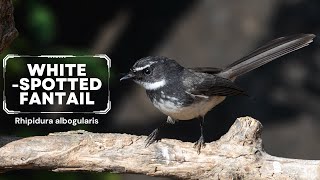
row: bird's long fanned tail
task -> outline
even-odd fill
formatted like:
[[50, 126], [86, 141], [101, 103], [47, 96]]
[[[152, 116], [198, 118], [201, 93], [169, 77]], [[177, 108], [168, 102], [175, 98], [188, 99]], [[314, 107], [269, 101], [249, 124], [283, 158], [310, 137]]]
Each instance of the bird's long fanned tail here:
[[248, 55], [231, 64], [221, 71], [218, 75], [225, 78], [232, 79], [236, 77], [244, 74], [265, 64], [271, 61], [289, 53], [309, 45], [313, 40], [315, 36], [314, 34], [299, 34], [295, 35], [286, 37], [282, 37], [274, 40], [259, 48], [252, 52]]

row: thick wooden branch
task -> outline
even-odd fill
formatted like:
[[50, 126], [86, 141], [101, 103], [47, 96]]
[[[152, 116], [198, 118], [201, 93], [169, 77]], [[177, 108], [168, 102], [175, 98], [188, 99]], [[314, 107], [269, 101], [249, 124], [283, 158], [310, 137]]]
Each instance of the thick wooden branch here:
[[15, 25], [13, 13], [13, 6], [11, 0], [0, 0], [0, 52], [2, 52], [4, 48], [5, 48], [17, 37], [18, 33], [17, 28], [16, 30]]
[[2, 172], [19, 169], [46, 169], [58, 172], [63, 171], [107, 171], [119, 173], [136, 173], [154, 176], [168, 176], [186, 179], [268, 179], [272, 178], [279, 179], [320, 179], [320, 161], [314, 160], [303, 160], [282, 158], [269, 155], [262, 148], [261, 132], [262, 126], [258, 121], [249, 117], [238, 118], [228, 132], [217, 141], [208, 143], [199, 156], [193, 147], [193, 143], [186, 142], [170, 139], [164, 139], [146, 148], [145, 147], [145, 136], [138, 136], [123, 134], [104, 134], [92, 133], [84, 131], [74, 131], [50, 134], [47, 136], [39, 136], [20, 139], [19, 140], [6, 138], [5, 142], [0, 139], [4, 145], [0, 149], [0, 171]]

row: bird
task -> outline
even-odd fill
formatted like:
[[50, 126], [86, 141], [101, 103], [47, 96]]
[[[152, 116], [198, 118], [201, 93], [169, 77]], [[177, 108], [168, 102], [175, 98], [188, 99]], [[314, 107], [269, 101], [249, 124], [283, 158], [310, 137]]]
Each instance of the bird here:
[[309, 45], [316, 36], [313, 34], [297, 34], [278, 38], [269, 42], [245, 56], [223, 68], [205, 67], [188, 68], [184, 67], [174, 60], [163, 56], [150, 56], [142, 58], [136, 61], [128, 73], [119, 80], [132, 80], [143, 87], [146, 91], [147, 95], [155, 107], [168, 117], [165, 122], [164, 120], [161, 126], [153, 130], [151, 134], [146, 139], [146, 147], [159, 140], [159, 131], [166, 123], [173, 124], [178, 121], [190, 120], [195, 119], [199, 119], [200, 125], [200, 138], [195, 142], [194, 146], [199, 154], [201, 149], [205, 147], [204, 130], [204, 118], [207, 113], [217, 105], [223, 101], [229, 96], [242, 95], [247, 95], [247, 93], [233, 82], [237, 79], [236, 78], [263, 65], [284, 55]]

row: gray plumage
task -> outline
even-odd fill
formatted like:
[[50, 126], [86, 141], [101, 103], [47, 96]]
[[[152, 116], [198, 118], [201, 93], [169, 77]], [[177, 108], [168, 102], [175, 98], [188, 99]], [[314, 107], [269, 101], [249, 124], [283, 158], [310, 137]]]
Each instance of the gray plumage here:
[[[233, 82], [237, 77], [257, 68], [284, 55], [299, 49], [308, 45], [312, 42], [315, 35], [311, 34], [299, 34], [292, 36], [278, 38], [257, 49], [248, 55], [238, 60], [224, 68], [200, 67], [196, 68], [185, 68], [170, 58], [158, 56], [153, 56], [142, 58], [135, 63], [128, 74], [120, 79], [131, 79], [145, 88], [148, 96], [156, 108], [168, 116], [167, 123], [173, 123], [178, 120], [189, 120], [195, 118], [200, 118], [201, 135], [196, 144], [199, 153], [204, 144], [203, 131], [203, 119], [206, 113], [218, 104], [222, 102], [227, 96], [240, 95], [246, 95], [246, 93]], [[147, 139], [147, 146], [156, 141], [159, 127], [151, 133]]]

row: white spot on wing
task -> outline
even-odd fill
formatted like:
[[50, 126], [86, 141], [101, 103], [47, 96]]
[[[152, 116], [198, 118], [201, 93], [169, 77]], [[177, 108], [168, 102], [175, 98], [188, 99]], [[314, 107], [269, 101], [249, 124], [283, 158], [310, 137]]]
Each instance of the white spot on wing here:
[[193, 97], [193, 98], [198, 97], [208, 99], [209, 97], [210, 96], [201, 95], [197, 95], [193, 94], [188, 91], [185, 91], [185, 92]]

